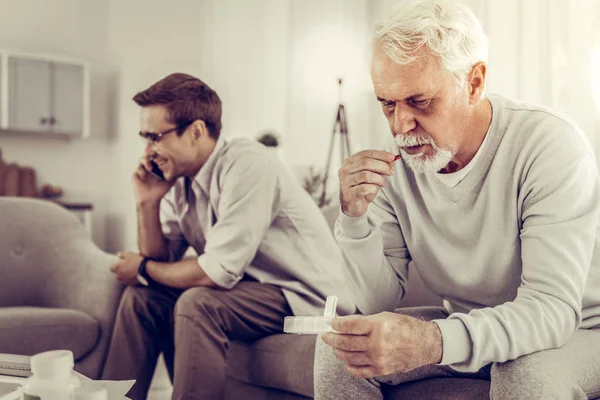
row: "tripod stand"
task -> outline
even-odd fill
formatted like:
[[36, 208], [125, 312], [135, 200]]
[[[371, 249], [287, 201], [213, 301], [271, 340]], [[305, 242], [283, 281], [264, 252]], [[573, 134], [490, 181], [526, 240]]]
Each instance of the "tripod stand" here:
[[338, 106], [336, 119], [334, 123], [332, 134], [329, 147], [327, 161], [324, 172], [322, 182], [322, 192], [319, 203], [320, 207], [326, 205], [327, 183], [332, 156], [335, 138], [339, 126], [340, 151], [341, 159], [341, 165], [347, 157], [351, 154], [348, 136], [348, 131], [344, 104], [341, 103], [341, 91], [342, 79], [338, 79], [338, 82], [340, 94], [340, 102]]

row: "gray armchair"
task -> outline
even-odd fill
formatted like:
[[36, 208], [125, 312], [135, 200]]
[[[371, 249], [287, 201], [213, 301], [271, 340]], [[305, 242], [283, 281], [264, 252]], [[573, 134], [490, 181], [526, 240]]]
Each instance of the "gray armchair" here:
[[95, 246], [85, 229], [72, 213], [49, 201], [12, 197], [0, 197], [0, 297], [0, 353], [31, 355], [52, 349], [68, 349], [74, 352], [77, 371], [93, 379], [100, 377], [105, 359], [122, 288], [112, 275], [109, 268], [115, 257], [104, 252]]

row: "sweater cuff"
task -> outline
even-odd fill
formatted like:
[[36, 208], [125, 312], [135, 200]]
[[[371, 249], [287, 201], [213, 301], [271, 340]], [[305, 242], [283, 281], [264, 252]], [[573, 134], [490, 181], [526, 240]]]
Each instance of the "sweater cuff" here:
[[442, 360], [439, 365], [448, 365], [462, 363], [470, 359], [471, 357], [472, 345], [469, 333], [462, 321], [458, 319], [436, 319], [438, 320], [433, 320], [438, 326], [441, 332], [442, 337], [443, 353]]
[[370, 229], [368, 218], [366, 213], [359, 217], [351, 217], [346, 215], [340, 210], [339, 216], [337, 222], [337, 224], [339, 231], [343, 236], [354, 239], [361, 239], [369, 235]]

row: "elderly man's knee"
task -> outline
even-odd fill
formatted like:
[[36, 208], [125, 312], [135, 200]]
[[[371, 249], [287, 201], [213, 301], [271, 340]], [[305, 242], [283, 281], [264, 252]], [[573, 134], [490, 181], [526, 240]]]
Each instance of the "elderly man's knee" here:
[[552, 363], [543, 357], [543, 352], [540, 352], [521, 357], [517, 359], [503, 363], [494, 364], [491, 371], [491, 381], [490, 400], [533, 399], [578, 399], [581, 392], [575, 381], [561, 371], [561, 367]]
[[183, 316], [190, 318], [200, 317], [207, 314], [211, 316], [217, 316], [216, 312], [220, 307], [224, 307], [224, 304], [218, 298], [221, 291], [205, 287], [196, 287], [185, 290], [178, 299], [175, 305], [175, 315], [179, 317]]
[[333, 349], [322, 340], [321, 335], [316, 339], [314, 366], [314, 383], [317, 390], [332, 384], [332, 378], [336, 377], [339, 372], [345, 373], [344, 363], [335, 356]]
[[332, 348], [324, 342], [321, 336], [319, 335], [316, 340], [315, 351], [315, 365], [319, 364], [320, 365], [330, 365], [336, 363], [340, 363], [340, 361], [336, 358]]

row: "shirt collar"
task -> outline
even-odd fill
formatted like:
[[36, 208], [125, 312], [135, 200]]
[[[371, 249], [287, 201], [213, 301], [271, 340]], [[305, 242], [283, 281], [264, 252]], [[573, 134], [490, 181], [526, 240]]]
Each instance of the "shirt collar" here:
[[207, 196], [210, 192], [210, 183], [212, 178], [216, 163], [218, 157], [225, 144], [225, 140], [221, 137], [219, 137], [214, 148], [205, 164], [202, 166], [197, 174], [194, 178], [194, 180], [200, 187], [204, 192]]

